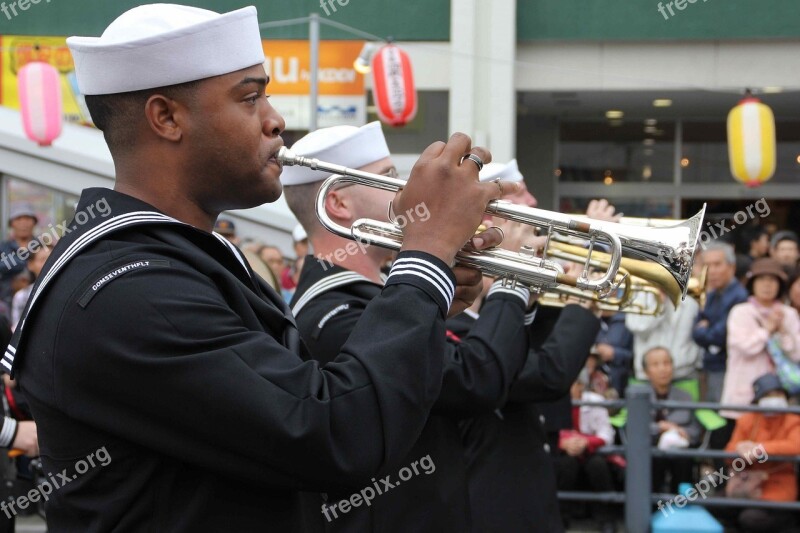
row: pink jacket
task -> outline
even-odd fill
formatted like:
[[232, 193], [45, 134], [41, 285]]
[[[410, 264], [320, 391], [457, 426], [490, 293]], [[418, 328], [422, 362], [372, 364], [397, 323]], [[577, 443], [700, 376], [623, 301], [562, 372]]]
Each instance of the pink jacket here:
[[[753, 399], [752, 383], [761, 376], [775, 370], [772, 360], [766, 348], [770, 333], [761, 325], [769, 312], [770, 308], [762, 306], [751, 297], [748, 301], [734, 306], [729, 315], [727, 325], [727, 351], [728, 357], [721, 402], [723, 404], [743, 405], [750, 404]], [[788, 357], [795, 361], [800, 361], [800, 318], [796, 310], [779, 302], [775, 302], [772, 306], [782, 306], [784, 313], [783, 327], [779, 332], [781, 346]], [[743, 413], [736, 411], [723, 411], [719, 413], [726, 418], [738, 419]]]

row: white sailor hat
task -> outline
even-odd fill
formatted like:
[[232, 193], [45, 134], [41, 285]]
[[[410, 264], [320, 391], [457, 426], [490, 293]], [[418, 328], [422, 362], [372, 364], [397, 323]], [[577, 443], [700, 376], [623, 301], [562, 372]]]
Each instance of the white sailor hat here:
[[[294, 143], [291, 150], [298, 155], [311, 158], [356, 169], [388, 157], [390, 153], [379, 122], [376, 121], [361, 127], [347, 126], [337, 126], [319, 129], [308, 134]], [[306, 184], [324, 180], [332, 174], [300, 166], [285, 166], [281, 174], [281, 184], [288, 186]]]
[[498, 179], [511, 182], [519, 182], [523, 181], [523, 176], [519, 171], [516, 159], [513, 159], [506, 164], [491, 162], [485, 165], [479, 173], [479, 178], [481, 182], [494, 181], [492, 180]]
[[256, 8], [251, 6], [224, 14], [198, 8], [173, 4], [149, 4], [134, 8], [122, 14], [106, 28], [101, 37], [71, 37], [66, 40], [73, 57], [79, 89], [85, 95], [113, 94], [161, 87], [194, 81], [229, 73], [263, 63], [265, 59], [262, 46]]
[[307, 233], [301, 224], [297, 224], [294, 228], [292, 232], [292, 238], [295, 243], [303, 241], [308, 239]]

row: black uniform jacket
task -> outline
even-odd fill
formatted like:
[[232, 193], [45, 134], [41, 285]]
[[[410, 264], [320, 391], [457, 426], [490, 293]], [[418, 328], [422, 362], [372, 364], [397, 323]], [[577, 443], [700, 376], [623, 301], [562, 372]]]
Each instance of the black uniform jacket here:
[[[399, 470], [428, 455], [436, 470], [428, 474], [422, 472], [374, 499], [369, 507], [361, 506], [325, 521], [329, 531], [424, 532], [471, 532], [465, 465], [457, 422], [460, 418], [482, 412], [491, 412], [505, 401], [509, 388], [527, 353], [527, 339], [524, 331], [525, 303], [518, 295], [499, 292], [487, 298], [482, 317], [460, 342], [451, 341], [439, 351], [445, 366], [442, 390], [419, 440], [403, 461], [382, 473], [397, 482]], [[292, 304], [302, 334], [307, 340], [312, 357], [324, 363], [335, 358], [344, 344], [352, 339], [355, 324], [373, 307], [382, 287], [356, 273], [308, 256]], [[328, 494], [328, 506], [350, 495], [345, 494]], [[382, 342], [379, 331], [374, 331], [375, 342]]]
[[[239, 252], [224, 239], [171, 219], [137, 199], [106, 189], [86, 189], [77, 208], [85, 224], [70, 222], [71, 232], [59, 242], [39, 278], [24, 317], [2, 362], [16, 373], [36, 418], [45, 471], [75, 476], [50, 494], [47, 515], [50, 531], [98, 532], [103, 531], [192, 532], [303, 531], [298, 490], [325, 491], [359, 487], [389, 464], [397, 464], [414, 445], [441, 387], [445, 338], [444, 319], [449, 303], [439, 290], [456, 282], [446, 265], [429, 254], [409, 252], [425, 269], [432, 265], [447, 272], [438, 288], [421, 276], [392, 276], [352, 333], [336, 362], [325, 367], [307, 358], [290, 313], [278, 295], [252, 273]], [[86, 221], [90, 207], [105, 197], [112, 215]], [[105, 466], [99, 464], [98, 453], [110, 457]], [[95, 466], [85, 468], [92, 453]]]
[[[584, 364], [599, 327], [599, 321], [593, 314], [577, 305], [569, 305], [564, 308], [554, 325], [542, 319], [551, 313], [549, 308], [540, 308], [530, 329], [532, 343], [525, 365], [511, 388], [508, 404], [493, 414], [474, 417], [461, 423], [467, 463], [474, 531], [490, 533], [525, 532], [556, 533], [563, 530], [558, 504], [556, 480], [541, 418], [533, 402], [554, 400], [565, 396]], [[548, 333], [546, 341], [534, 343], [544, 330]], [[453, 329], [456, 324], [448, 320], [448, 328]], [[460, 329], [454, 333], [463, 335], [467, 331]]]

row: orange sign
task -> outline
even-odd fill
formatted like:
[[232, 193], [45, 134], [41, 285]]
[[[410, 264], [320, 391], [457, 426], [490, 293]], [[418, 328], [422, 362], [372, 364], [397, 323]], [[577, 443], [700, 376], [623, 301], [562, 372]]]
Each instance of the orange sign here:
[[[267, 92], [272, 95], [308, 95], [310, 91], [310, 47], [308, 41], [274, 41], [264, 40], [263, 45], [266, 58], [265, 69], [271, 79]], [[348, 41], [322, 41], [320, 45], [318, 78], [320, 95], [364, 95], [364, 77], [354, 70], [353, 65], [361, 50], [364, 42]]]
[[[54, 65], [61, 75], [65, 121], [89, 124], [90, 118], [83, 98], [78, 88], [72, 58], [63, 37], [23, 36], [0, 36], [0, 105], [20, 109], [17, 91], [17, 71], [30, 61], [43, 61]], [[354, 70], [353, 63], [360, 53], [364, 42], [346, 41], [323, 41], [320, 45], [318, 80], [319, 84], [318, 125], [324, 127], [340, 124], [363, 125], [366, 121], [366, 100], [364, 77]], [[283, 114], [289, 129], [303, 129], [308, 127], [310, 111], [310, 50], [308, 41], [262, 41], [266, 59], [264, 66], [271, 79], [267, 92], [275, 97], [272, 104]]]

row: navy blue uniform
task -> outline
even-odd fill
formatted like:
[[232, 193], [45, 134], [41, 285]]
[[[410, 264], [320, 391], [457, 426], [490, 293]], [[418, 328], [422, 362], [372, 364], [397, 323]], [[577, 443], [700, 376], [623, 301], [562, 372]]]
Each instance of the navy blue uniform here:
[[[147, 531], [182, 532], [213, 531], [306, 531], [299, 490], [324, 491], [358, 488], [378, 472], [406, 457], [420, 434], [441, 387], [445, 338], [444, 320], [456, 280], [445, 264], [429, 254], [409, 252], [425, 276], [393, 275], [356, 326], [336, 362], [323, 366], [309, 359], [288, 308], [271, 288], [250, 270], [239, 251], [222, 238], [167, 217], [142, 201], [107, 189], [87, 189], [76, 208], [82, 212], [103, 198], [110, 205], [112, 218], [96, 218], [74, 230], [58, 243], [39, 277], [22, 320], [2, 361], [5, 368], [16, 373], [37, 421], [45, 472], [74, 472], [75, 478], [51, 493], [47, 508], [49, 532]], [[103, 447], [111, 461], [76, 473], [78, 462]]]
[[[527, 354], [527, 340], [524, 325], [527, 289], [512, 290], [495, 287], [495, 291], [488, 296], [481, 319], [458, 341], [451, 335], [447, 344], [440, 347], [439, 353], [445, 368], [441, 392], [420, 437], [404, 460], [381, 473], [381, 477], [390, 475], [392, 481], [398, 481], [398, 471], [423, 457], [429, 457], [436, 471], [417, 475], [375, 498], [371, 504], [326, 517], [324, 524], [328, 531], [377, 532], [472, 532], [466, 472], [458, 423], [462, 418], [492, 411], [505, 403], [510, 387]], [[306, 338], [312, 356], [323, 364], [334, 359], [352, 343], [355, 326], [365, 314], [371, 311], [382, 291], [381, 286], [354, 272], [308, 257], [305, 262], [298, 287], [291, 304], [302, 335]], [[326, 505], [331, 505], [351, 495], [345, 493], [327, 494]], [[387, 341], [376, 332], [374, 342], [382, 345]]]

